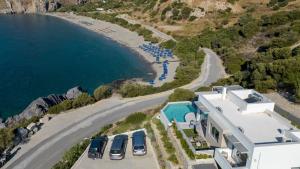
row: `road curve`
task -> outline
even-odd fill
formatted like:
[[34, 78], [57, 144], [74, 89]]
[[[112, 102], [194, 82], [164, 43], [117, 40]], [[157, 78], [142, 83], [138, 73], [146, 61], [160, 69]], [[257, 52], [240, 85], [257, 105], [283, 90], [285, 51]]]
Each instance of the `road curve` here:
[[[105, 125], [115, 122], [125, 117], [134, 112], [141, 111], [161, 104], [166, 101], [168, 96], [173, 90], [151, 95], [125, 99], [115, 97], [101, 101], [93, 105], [73, 110], [71, 110], [72, 112], [60, 114], [47, 123], [43, 127], [37, 134], [33, 135], [30, 142], [20, 146], [21, 149], [14, 158], [7, 163], [3, 168], [12, 169], [50, 169], [56, 162], [60, 160], [66, 150], [83, 139], [92, 135]], [[204, 63], [203, 63], [200, 77], [188, 85], [184, 86], [183, 88], [194, 90], [200, 86], [207, 85], [218, 80], [226, 75], [220, 59], [214, 52], [209, 49], [203, 49], [206, 54]]]

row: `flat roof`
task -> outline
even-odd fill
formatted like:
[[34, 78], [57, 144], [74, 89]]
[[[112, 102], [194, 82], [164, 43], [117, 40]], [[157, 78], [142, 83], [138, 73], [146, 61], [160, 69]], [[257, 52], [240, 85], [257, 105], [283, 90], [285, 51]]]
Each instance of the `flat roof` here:
[[207, 99], [214, 107], [217, 107], [222, 110], [221, 114], [222, 114], [236, 127], [241, 129], [246, 137], [253, 143], [267, 143], [278, 142], [277, 137], [283, 137], [279, 130], [280, 129], [289, 129], [290, 127], [283, 121], [279, 120], [271, 115], [270, 112], [259, 112], [255, 113], [243, 114], [237, 110], [239, 107], [227, 98], [223, 100], [221, 94], [215, 94], [218, 97], [210, 97], [214, 94], [204, 94], [203, 97]]
[[263, 95], [252, 89], [246, 89], [242, 90], [237, 90], [229, 91], [234, 94], [238, 97], [246, 102], [251, 104], [252, 103], [268, 103], [272, 102], [272, 101], [268, 99], [268, 98]]

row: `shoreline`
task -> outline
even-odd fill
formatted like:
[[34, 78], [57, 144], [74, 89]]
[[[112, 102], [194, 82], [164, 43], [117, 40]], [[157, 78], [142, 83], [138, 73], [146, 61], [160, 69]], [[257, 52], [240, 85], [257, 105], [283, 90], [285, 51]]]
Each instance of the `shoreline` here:
[[[72, 13], [47, 13], [43, 15], [59, 18], [82, 27], [99, 34], [116, 42], [127, 47], [135, 52], [147, 62], [150, 64], [155, 76], [154, 81], [156, 82], [153, 86], [157, 87], [162, 85], [167, 82], [170, 82], [174, 80], [176, 68], [179, 66], [179, 62], [176, 56], [173, 58], [168, 58], [169, 62], [169, 73], [167, 77], [164, 81], [159, 81], [159, 77], [163, 72], [163, 68], [162, 64], [158, 64], [153, 56], [139, 48], [140, 45], [147, 43], [144, 38], [140, 36], [135, 32], [133, 32], [127, 29], [115, 24], [99, 20], [94, 19], [89, 17], [77, 15]], [[144, 84], [148, 84], [148, 82], [142, 81], [138, 83]]]

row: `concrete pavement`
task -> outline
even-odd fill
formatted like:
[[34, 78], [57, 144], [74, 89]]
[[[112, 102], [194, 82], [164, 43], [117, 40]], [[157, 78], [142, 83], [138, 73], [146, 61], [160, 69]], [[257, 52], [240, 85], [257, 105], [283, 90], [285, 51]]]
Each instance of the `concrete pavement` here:
[[72, 169], [98, 169], [100, 165], [102, 167], [100, 168], [109, 169], [142, 169], [140, 168], [147, 169], [159, 169], [159, 166], [156, 155], [151, 144], [150, 138], [146, 137], [147, 154], [143, 156], [133, 156], [132, 147], [132, 133], [135, 131], [132, 131], [128, 133], [121, 133], [128, 135], [128, 141], [125, 155], [124, 159], [120, 160], [110, 160], [109, 152], [113, 141], [113, 136], [109, 136], [109, 140], [104, 152], [103, 157], [102, 159], [92, 159], [88, 158], [87, 153], [88, 153], [89, 145], [85, 151], [73, 166]]
[[[32, 137], [30, 142], [21, 146], [21, 149], [16, 156], [5, 165], [4, 168], [13, 169], [50, 169], [56, 162], [60, 160], [66, 150], [86, 137], [88, 137], [100, 130], [103, 126], [117, 121], [135, 112], [151, 108], [161, 104], [166, 101], [169, 94], [171, 94], [173, 90], [151, 95], [124, 99], [115, 97], [98, 102], [92, 105], [69, 111], [71, 112], [60, 114], [47, 123], [43, 127], [37, 134]], [[225, 75], [222, 63], [218, 56], [209, 49], [204, 49], [206, 55], [204, 63], [203, 63], [200, 77], [191, 83], [183, 87], [184, 88], [195, 90], [200, 86], [209, 84], [216, 81]]]

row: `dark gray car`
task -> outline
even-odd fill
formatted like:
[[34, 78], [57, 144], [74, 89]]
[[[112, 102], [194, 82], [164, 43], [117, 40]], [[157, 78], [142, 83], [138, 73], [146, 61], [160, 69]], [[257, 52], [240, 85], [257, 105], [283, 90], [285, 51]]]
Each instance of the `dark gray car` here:
[[95, 159], [96, 158], [102, 158], [104, 151], [108, 141], [108, 137], [106, 136], [101, 136], [96, 138], [91, 141], [91, 144], [88, 151], [88, 157], [91, 158]]
[[124, 158], [125, 156], [128, 139], [128, 136], [126, 135], [118, 135], [114, 137], [112, 145], [110, 151], [110, 159], [113, 160], [120, 160]]
[[134, 132], [132, 136], [132, 145], [133, 155], [145, 155], [147, 152], [146, 139], [146, 135], [144, 131], [136, 131], [138, 132]]

